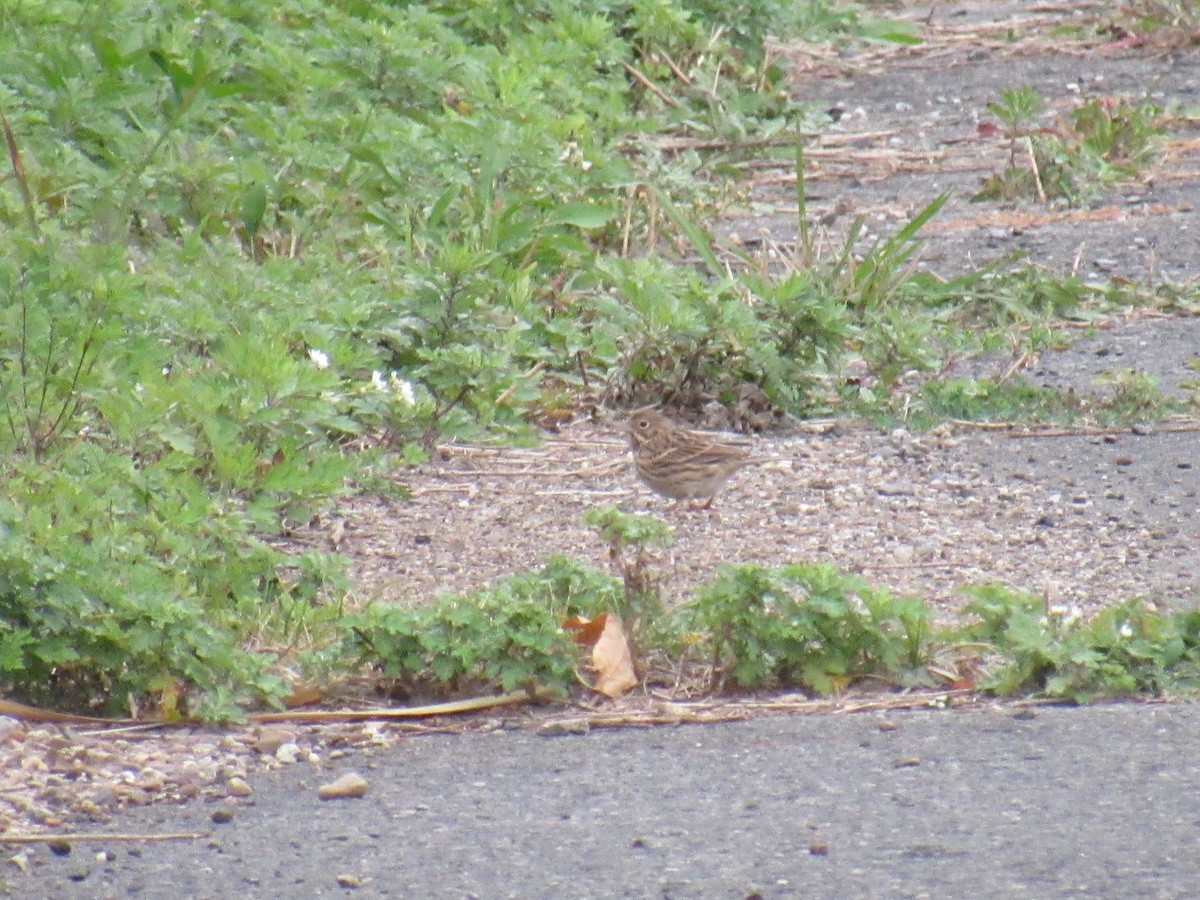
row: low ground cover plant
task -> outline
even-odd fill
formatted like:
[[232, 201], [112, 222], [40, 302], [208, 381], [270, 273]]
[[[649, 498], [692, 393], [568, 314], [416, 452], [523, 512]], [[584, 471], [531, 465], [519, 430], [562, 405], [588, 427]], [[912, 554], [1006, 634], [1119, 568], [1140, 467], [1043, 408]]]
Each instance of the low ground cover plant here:
[[[371, 663], [411, 692], [509, 687], [533, 679], [566, 688], [571, 648], [553, 631], [559, 608], [523, 582], [411, 611], [347, 610], [343, 564], [332, 554], [285, 555], [274, 539], [394, 467], [428, 458], [442, 441], [463, 438], [527, 441], [574, 402], [727, 399], [748, 382], [793, 415], [847, 411], [893, 416], [908, 372], [934, 372], [948, 353], [1025, 339], [1034, 320], [1105, 299], [1061, 284], [1044, 305], [1019, 303], [1030, 277], [991, 271], [946, 284], [912, 270], [921, 230], [946, 201], [936, 197], [895, 232], [856, 253], [857, 230], [831, 257], [771, 272], [717, 242], [705, 226], [732, 196], [723, 163], [753, 151], [746, 135], [782, 136], [796, 145], [798, 195], [803, 203], [804, 138], [825, 116], [790, 97], [772, 39], [915, 41], [852, 4], [662, 2], [426, 4], [284, 2], [270, 5], [55, 1], [0, 11], [0, 113], [6, 166], [0, 189], [0, 392], [0, 684], [8, 696], [83, 711], [235, 719], [250, 705], [279, 704], [305, 675]], [[647, 651], [684, 639], [637, 581], [641, 543], [625, 546], [618, 607]], [[774, 665], [771, 676], [827, 691], [863, 667], [889, 672], [899, 653], [889, 624], [822, 675], [808, 663]], [[1089, 123], [1096, 138], [1137, 153], [1115, 115]], [[714, 644], [724, 675], [748, 676], [741, 643]], [[666, 137], [711, 138], [715, 150], [674, 145]], [[871, 377], [847, 381], [842, 367], [862, 362]], [[461, 639], [458, 659], [446, 662], [448, 628]], [[602, 580], [575, 573], [601, 601]]]

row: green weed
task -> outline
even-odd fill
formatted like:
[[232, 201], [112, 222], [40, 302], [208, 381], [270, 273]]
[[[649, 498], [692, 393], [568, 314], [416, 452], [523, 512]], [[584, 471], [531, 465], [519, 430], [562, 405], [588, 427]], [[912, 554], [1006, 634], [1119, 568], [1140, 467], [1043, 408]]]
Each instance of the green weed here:
[[1000, 120], [1009, 142], [1009, 164], [1005, 170], [986, 177], [974, 201], [1033, 199], [1078, 205], [1091, 198], [1100, 187], [1137, 176], [1151, 158], [1166, 127], [1162, 108], [1146, 102], [1136, 104], [1124, 98], [1087, 100], [1052, 128], [1036, 124], [1046, 107], [1046, 100], [1029, 87], [1002, 90], [999, 100], [988, 103], [987, 109]]
[[705, 636], [710, 643], [714, 676], [719, 683], [728, 679], [743, 687], [781, 686], [802, 687], [824, 695], [835, 694], [857, 679], [876, 678], [906, 685], [929, 683], [924, 668], [930, 657], [932, 631], [928, 608], [916, 598], [899, 598], [855, 578], [839, 574], [830, 567], [790, 565], [772, 569], [755, 565], [725, 566], [711, 584], [701, 587], [686, 619], [690, 628]]
[[612, 507], [589, 509], [584, 515], [584, 523], [596, 530], [608, 548], [610, 564], [623, 586], [622, 594], [609, 608], [621, 618], [635, 665], [640, 664], [640, 651], [647, 643], [647, 635], [663, 614], [664, 565], [658, 551], [671, 545], [672, 535], [665, 523], [651, 517], [627, 515]]
[[376, 603], [342, 622], [348, 636], [346, 651], [363, 663], [376, 665], [390, 692], [411, 696], [459, 694], [492, 690], [509, 691], [534, 685], [564, 695], [576, 682], [577, 649], [559, 626], [568, 614], [580, 612], [590, 615], [613, 607], [622, 595], [619, 583], [600, 572], [559, 557], [540, 570], [509, 578], [467, 595], [447, 596], [413, 607]]
[[1005, 696], [1024, 691], [1081, 702], [1097, 697], [1125, 696], [1137, 693], [1159, 693], [1171, 689], [1196, 687], [1200, 673], [1200, 619], [1193, 611], [1164, 615], [1137, 599], [1108, 607], [1090, 621], [1085, 621], [1077, 609], [1047, 608], [1042, 600], [997, 586], [974, 589], [974, 600], [963, 610], [979, 620], [962, 631], [962, 639], [986, 643], [993, 648], [993, 657], [985, 660], [986, 673], [979, 686]]

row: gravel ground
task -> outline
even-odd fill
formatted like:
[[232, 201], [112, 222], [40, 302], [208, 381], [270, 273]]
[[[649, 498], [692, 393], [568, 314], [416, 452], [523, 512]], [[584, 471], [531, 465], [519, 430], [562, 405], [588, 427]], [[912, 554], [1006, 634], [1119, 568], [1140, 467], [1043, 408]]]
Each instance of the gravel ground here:
[[965, 602], [962, 586], [998, 581], [1094, 611], [1117, 597], [1148, 595], [1174, 603], [1187, 602], [1194, 592], [1197, 537], [1194, 432], [1041, 438], [971, 430], [889, 434], [839, 423], [820, 434], [764, 438], [756, 441], [757, 464], [744, 470], [718, 500], [716, 514], [676, 510], [636, 482], [616, 428], [579, 423], [536, 450], [478, 450], [405, 476], [413, 501], [355, 500], [344, 511], [342, 550], [353, 557], [359, 580], [388, 599], [413, 602], [438, 591], [464, 590], [540, 563], [551, 553], [565, 553], [604, 566], [604, 547], [580, 521], [583, 511], [599, 503], [664, 516], [675, 529], [675, 545], [667, 566], [672, 600], [682, 601], [723, 562], [829, 562], [902, 593], [919, 593], [948, 617]]

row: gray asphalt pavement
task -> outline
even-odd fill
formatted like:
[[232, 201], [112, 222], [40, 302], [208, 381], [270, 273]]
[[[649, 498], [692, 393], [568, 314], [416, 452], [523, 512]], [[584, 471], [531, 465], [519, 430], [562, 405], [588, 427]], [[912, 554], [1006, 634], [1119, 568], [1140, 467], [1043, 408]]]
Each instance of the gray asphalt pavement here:
[[[57, 898], [290, 898], [331, 896], [468, 898], [993, 898], [1179, 898], [1200, 892], [1200, 706], [1180, 703], [853, 714], [770, 718], [738, 723], [612, 730], [553, 737], [522, 731], [412, 737], [384, 752], [356, 754], [318, 766], [303, 763], [253, 781], [254, 797], [227, 825], [212, 824], [213, 804], [138, 809], [108, 824], [113, 831], [213, 831], [211, 839], [141, 845], [81, 844], [62, 858], [41, 847], [29, 877], [11, 870], [7, 876], [13, 896]], [[343, 770], [357, 771], [371, 782], [365, 798], [320, 802], [315, 788]]]

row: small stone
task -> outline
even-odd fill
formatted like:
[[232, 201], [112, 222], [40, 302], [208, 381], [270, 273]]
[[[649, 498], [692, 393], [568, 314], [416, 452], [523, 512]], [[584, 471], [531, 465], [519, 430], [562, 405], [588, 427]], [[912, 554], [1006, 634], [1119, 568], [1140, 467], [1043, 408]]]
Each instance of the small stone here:
[[157, 770], [152, 768], [147, 768], [142, 771], [137, 782], [137, 786], [148, 792], [157, 792], [162, 790], [165, 785], [165, 776]]
[[121, 784], [114, 787], [118, 802], [133, 806], [142, 806], [151, 803], [151, 796], [142, 788], [136, 785], [126, 784]]
[[323, 800], [347, 798], [360, 798], [365, 795], [369, 785], [367, 781], [356, 773], [352, 772], [347, 772], [331, 783], [323, 785], [318, 788], [318, 796]]
[[297, 761], [301, 752], [299, 747], [294, 743], [289, 742], [283, 744], [278, 747], [274, 755], [277, 760], [285, 764], [291, 764]]
[[921, 763], [920, 759], [916, 757], [909, 757], [897, 761], [895, 764], [895, 768], [915, 767], [919, 766]]
[[79, 864], [70, 870], [67, 877], [72, 881], [81, 882], [87, 879], [90, 873], [90, 870], [87, 865]]
[[893, 722], [889, 720], [883, 720], [878, 723], [879, 732], [892, 732], [897, 730], [898, 726]]
[[211, 821], [215, 824], [226, 824], [232, 821], [234, 817], [234, 810], [230, 807], [226, 806], [222, 806], [213, 811], [211, 817]]
[[47, 846], [55, 856], [64, 856], [69, 855], [72, 851], [72, 846], [71, 842], [63, 838], [58, 838], [48, 842]]
[[248, 797], [253, 793], [252, 789], [245, 779], [238, 777], [233, 777], [226, 783], [226, 791], [229, 797]]
[[537, 733], [543, 736], [554, 736], [586, 734], [590, 732], [590, 723], [585, 719], [571, 719], [567, 720], [545, 723], [539, 727]]
[[216, 779], [225, 782], [235, 777], [244, 777], [244, 769], [238, 766], [227, 764], [223, 764], [215, 773]]
[[295, 734], [291, 729], [276, 727], [264, 727], [255, 735], [254, 748], [261, 754], [265, 756], [276, 756], [280, 748], [286, 744], [294, 745]]
[[827, 856], [829, 852], [829, 845], [823, 842], [814, 842], [810, 844], [809, 851], [810, 855], [819, 856]]
[[363, 880], [358, 876], [347, 874], [339, 874], [337, 877], [337, 883], [342, 887], [355, 889], [362, 886]]

